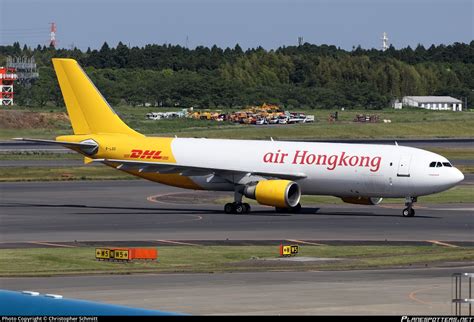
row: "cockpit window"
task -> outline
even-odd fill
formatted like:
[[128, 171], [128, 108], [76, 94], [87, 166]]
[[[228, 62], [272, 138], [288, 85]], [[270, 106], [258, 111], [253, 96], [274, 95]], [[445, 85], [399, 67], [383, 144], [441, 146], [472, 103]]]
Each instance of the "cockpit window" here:
[[444, 167], [442, 166], [448, 167], [452, 167], [452, 164], [449, 162], [438, 162], [434, 161], [429, 164], [429, 167]]

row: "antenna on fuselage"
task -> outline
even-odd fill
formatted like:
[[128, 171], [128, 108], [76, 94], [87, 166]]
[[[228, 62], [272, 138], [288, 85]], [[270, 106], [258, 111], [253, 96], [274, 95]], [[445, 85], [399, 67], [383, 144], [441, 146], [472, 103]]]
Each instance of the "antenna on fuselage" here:
[[398, 146], [397, 140], [396, 142], [395, 140], [395, 145]]

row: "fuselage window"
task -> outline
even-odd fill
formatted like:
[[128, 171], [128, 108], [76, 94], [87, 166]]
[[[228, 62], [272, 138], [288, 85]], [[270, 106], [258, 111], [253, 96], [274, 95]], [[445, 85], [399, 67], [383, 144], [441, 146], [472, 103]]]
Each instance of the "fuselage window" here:
[[429, 166], [430, 167], [435, 167], [436, 166], [436, 162], [431, 162]]
[[452, 167], [451, 163], [447, 162], [443, 162], [443, 165], [446, 167]]
[[442, 163], [441, 162], [437, 162], [436, 165], [436, 167], [442, 167]]

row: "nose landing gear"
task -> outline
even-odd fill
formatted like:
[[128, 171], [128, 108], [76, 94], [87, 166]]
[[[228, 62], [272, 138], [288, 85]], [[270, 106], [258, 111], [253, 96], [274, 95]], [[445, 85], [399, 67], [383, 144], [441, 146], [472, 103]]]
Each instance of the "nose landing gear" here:
[[405, 205], [406, 207], [402, 212], [403, 217], [414, 217], [415, 215], [415, 211], [413, 208], [413, 202], [414, 204], [417, 200], [417, 197], [406, 197], [405, 200]]

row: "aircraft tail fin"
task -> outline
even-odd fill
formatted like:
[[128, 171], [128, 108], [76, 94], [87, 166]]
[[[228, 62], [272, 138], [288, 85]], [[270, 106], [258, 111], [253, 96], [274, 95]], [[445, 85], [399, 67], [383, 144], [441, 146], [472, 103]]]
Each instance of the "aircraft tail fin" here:
[[55, 58], [52, 61], [71, 122], [73, 129], [75, 135], [86, 134], [115, 133], [136, 136], [143, 136], [141, 134], [128, 127], [118, 116], [110, 106], [86, 74], [75, 60], [71, 59]]

